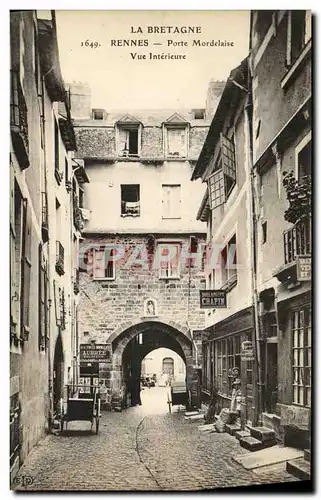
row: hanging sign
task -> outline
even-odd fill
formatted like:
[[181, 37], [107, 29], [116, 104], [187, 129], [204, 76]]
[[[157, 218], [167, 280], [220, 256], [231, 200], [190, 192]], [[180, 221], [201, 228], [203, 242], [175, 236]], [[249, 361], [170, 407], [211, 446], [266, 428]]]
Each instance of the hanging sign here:
[[311, 258], [310, 256], [297, 256], [297, 279], [299, 282], [302, 281], [311, 281], [311, 271], [312, 267]]
[[253, 343], [250, 341], [243, 341], [241, 345], [241, 361], [253, 361], [254, 359], [253, 347]]
[[226, 290], [200, 290], [200, 308], [226, 308], [227, 306], [226, 294]]

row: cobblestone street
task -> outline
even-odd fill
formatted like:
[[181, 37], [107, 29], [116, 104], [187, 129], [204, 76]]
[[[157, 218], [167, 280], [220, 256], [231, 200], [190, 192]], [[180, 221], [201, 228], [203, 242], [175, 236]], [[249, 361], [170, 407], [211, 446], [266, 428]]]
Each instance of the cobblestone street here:
[[75, 422], [68, 425], [68, 431], [61, 435], [49, 435], [34, 448], [19, 472], [16, 481], [28, 476], [33, 477], [33, 484], [29, 486], [15, 486], [20, 490], [111, 490], [115, 491], [134, 490], [195, 490], [294, 481], [294, 477], [286, 473], [284, 465], [258, 469], [254, 472], [247, 471], [232, 460], [233, 456], [247, 452], [241, 448], [237, 440], [226, 433], [203, 434], [197, 430], [198, 423], [190, 423], [184, 419], [184, 411], [174, 407], [172, 414], [168, 413], [165, 388], [157, 387], [142, 391], [142, 406], [129, 409], [120, 413], [103, 413], [98, 436], [90, 432], [90, 423]]

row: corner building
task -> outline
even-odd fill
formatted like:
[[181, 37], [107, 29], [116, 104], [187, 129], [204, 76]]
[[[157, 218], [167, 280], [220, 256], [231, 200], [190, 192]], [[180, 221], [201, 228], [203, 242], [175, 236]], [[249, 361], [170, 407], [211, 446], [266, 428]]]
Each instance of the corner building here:
[[[80, 379], [106, 386], [106, 406], [122, 406], [137, 404], [141, 362], [149, 352], [159, 347], [170, 348], [182, 357], [186, 366], [186, 380], [194, 403], [198, 397], [196, 365], [193, 361], [193, 331], [204, 328], [204, 316], [199, 307], [199, 290], [203, 283], [203, 271], [196, 264], [197, 259], [189, 259], [189, 251], [196, 253], [205, 241], [205, 228], [203, 223], [195, 220], [195, 209], [204, 195], [201, 183], [191, 184], [190, 176], [208, 130], [210, 110], [136, 110], [112, 112], [90, 108], [90, 92], [88, 88], [73, 84], [70, 90], [79, 158], [83, 160], [90, 183], [84, 188], [84, 206], [88, 211], [88, 219], [84, 231], [85, 238], [80, 251], [80, 275], [81, 297], [79, 312]], [[176, 257], [159, 267], [153, 265], [156, 256], [163, 252], [165, 244]], [[87, 349], [104, 344], [106, 353], [102, 358], [90, 359]], [[121, 249], [114, 263], [105, 257], [116, 244]], [[211, 82], [210, 107], [214, 106], [215, 82]], [[216, 94], [222, 86], [222, 82], [218, 82]]]

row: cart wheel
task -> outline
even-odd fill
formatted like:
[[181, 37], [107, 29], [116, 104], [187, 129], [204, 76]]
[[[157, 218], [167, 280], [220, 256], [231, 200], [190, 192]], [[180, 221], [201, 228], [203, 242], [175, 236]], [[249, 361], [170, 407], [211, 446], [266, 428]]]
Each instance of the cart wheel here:
[[96, 416], [96, 436], [98, 434], [99, 428], [99, 416]]

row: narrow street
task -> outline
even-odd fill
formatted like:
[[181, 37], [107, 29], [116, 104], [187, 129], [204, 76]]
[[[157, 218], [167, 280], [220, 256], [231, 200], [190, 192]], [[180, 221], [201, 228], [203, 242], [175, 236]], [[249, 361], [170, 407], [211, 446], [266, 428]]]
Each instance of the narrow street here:
[[232, 482], [233, 487], [290, 481], [295, 481], [294, 477], [285, 472], [285, 465], [261, 468], [251, 473], [233, 461], [231, 457], [247, 452], [241, 448], [235, 438], [225, 433], [203, 434], [197, 428], [200, 423], [190, 423], [184, 419], [184, 407], [175, 407], [170, 415], [166, 403], [166, 388], [156, 387], [142, 391], [142, 405], [120, 412], [103, 413], [98, 436], [91, 433], [89, 423], [76, 422], [69, 424], [68, 431], [62, 435], [49, 435], [33, 449], [16, 477], [16, 484], [31, 476], [33, 484], [29, 486], [13, 486], [17, 490], [109, 490], [114, 491], [147, 490], [197, 490], [230, 487]]

